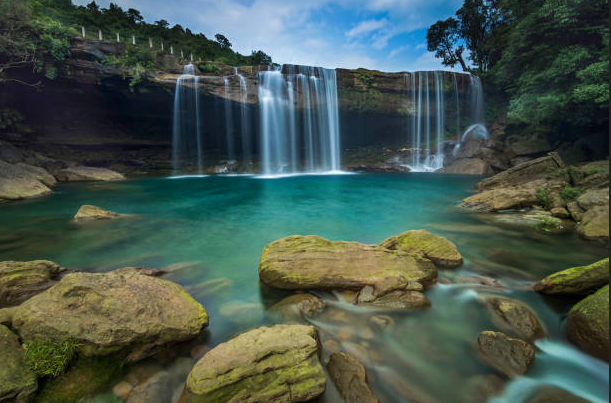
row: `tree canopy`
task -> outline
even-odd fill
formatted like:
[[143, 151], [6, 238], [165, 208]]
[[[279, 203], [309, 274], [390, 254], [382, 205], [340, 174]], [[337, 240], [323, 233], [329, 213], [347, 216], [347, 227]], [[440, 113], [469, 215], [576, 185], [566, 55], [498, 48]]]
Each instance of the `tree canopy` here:
[[[456, 12], [456, 17], [437, 22], [429, 28], [427, 36], [428, 48], [447, 66], [452, 67], [459, 64], [466, 70], [482, 76], [492, 89], [505, 100], [509, 118], [516, 122], [546, 126], [554, 130], [590, 126], [608, 126], [609, 80], [609, 0], [465, 0], [462, 7]], [[470, 62], [466, 67], [462, 56], [466, 51]]]

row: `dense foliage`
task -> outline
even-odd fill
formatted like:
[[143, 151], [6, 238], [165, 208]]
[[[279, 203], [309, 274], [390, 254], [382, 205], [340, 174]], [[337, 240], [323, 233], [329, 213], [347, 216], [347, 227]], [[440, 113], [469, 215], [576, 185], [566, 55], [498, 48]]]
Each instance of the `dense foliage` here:
[[122, 41], [131, 43], [134, 36], [137, 44], [148, 45], [150, 38], [153, 42], [155, 49], [160, 49], [162, 42], [166, 51], [172, 47], [177, 54], [182, 50], [186, 58], [193, 54], [195, 59], [217, 61], [236, 66], [243, 65], [253, 65], [260, 60], [259, 55], [265, 53], [261, 51], [253, 51], [253, 55], [245, 56], [233, 51], [229, 40], [223, 34], [216, 34], [215, 40], [208, 39], [203, 33], [193, 33], [189, 28], [185, 28], [178, 24], [172, 26], [165, 20], [160, 20], [153, 23], [147, 23], [139, 11], [132, 8], [125, 10], [111, 2], [108, 8], [101, 8], [93, 1], [86, 6], [74, 6], [70, 0], [31, 0], [33, 9], [37, 15], [42, 14], [47, 15], [54, 19], [79, 30], [85, 26], [86, 37], [98, 38], [98, 32], [102, 31], [104, 39], [116, 40], [117, 32]]
[[[465, 0], [463, 6], [457, 11], [456, 18], [436, 22], [429, 30], [427, 37], [429, 51], [434, 51], [446, 66], [462, 65], [463, 69], [481, 75], [491, 88], [495, 89], [494, 99], [501, 99], [510, 119], [514, 122], [545, 126], [552, 130], [569, 130], [576, 127], [592, 126], [603, 127], [608, 124], [609, 80], [609, 5], [608, 0], [535, 0], [523, 1], [501, 0]], [[468, 52], [469, 66], [462, 62], [464, 51]]]

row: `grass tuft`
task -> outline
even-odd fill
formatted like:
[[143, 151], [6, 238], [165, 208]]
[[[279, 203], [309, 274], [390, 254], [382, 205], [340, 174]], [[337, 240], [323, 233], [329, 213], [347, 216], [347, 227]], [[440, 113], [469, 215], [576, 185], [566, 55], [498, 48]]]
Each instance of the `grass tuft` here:
[[56, 377], [62, 373], [68, 366], [74, 357], [79, 344], [69, 340], [59, 342], [55, 341], [42, 341], [31, 341], [24, 343], [25, 354], [29, 367], [40, 377]]

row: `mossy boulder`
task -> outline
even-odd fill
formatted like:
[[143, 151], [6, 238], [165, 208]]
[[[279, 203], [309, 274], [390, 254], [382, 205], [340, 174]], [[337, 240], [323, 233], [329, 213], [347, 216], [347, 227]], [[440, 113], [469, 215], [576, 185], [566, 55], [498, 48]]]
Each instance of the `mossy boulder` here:
[[598, 241], [604, 243], [608, 243], [609, 239], [609, 206], [596, 206], [585, 212], [582, 217], [580, 224], [577, 229], [578, 234], [585, 239]]
[[524, 340], [531, 341], [535, 340], [544, 336], [545, 332], [542, 325], [537, 317], [528, 306], [521, 302], [513, 299], [494, 295], [485, 295], [480, 298], [479, 302], [483, 305], [494, 325], [504, 332], [510, 335]]
[[437, 236], [424, 229], [406, 231], [399, 235], [393, 236], [386, 239], [379, 245], [388, 249], [404, 251], [409, 253], [420, 254], [432, 261], [438, 266], [451, 268], [460, 266], [463, 262], [461, 255], [454, 244], [444, 237]]
[[85, 222], [105, 220], [109, 220], [121, 217], [123, 215], [107, 210], [103, 209], [99, 207], [91, 205], [82, 205], [74, 216], [71, 221], [75, 223], [81, 223]]
[[36, 260], [23, 262], [19, 261], [6, 261], [0, 262], [0, 307], [14, 306], [19, 304], [31, 297], [47, 289], [53, 285], [58, 281], [61, 274], [67, 270], [53, 262], [44, 260]]
[[42, 182], [38, 179], [38, 175], [33, 173], [29, 170], [17, 165], [10, 164], [0, 160], [0, 202], [4, 201], [24, 199], [25, 198], [37, 197], [49, 194], [53, 192]]
[[208, 323], [208, 316], [203, 307], [197, 302], [180, 286], [169, 281], [144, 275], [133, 269], [122, 269], [107, 273], [74, 273], [66, 275], [58, 284], [24, 302], [19, 306], [0, 311], [0, 317], [7, 318], [12, 321], [12, 327], [24, 341], [49, 340], [59, 341], [70, 340], [78, 343], [78, 352], [84, 356], [99, 356], [121, 351], [126, 355], [128, 361], [136, 361], [154, 353], [159, 346], [194, 338]]
[[429, 284], [437, 277], [437, 270], [431, 261], [419, 255], [397, 250], [390, 250], [377, 245], [367, 245], [355, 242], [331, 241], [318, 236], [290, 236], [273, 242], [265, 247], [262, 253], [259, 266], [259, 276], [262, 282], [272, 287], [284, 289], [326, 289], [335, 290], [348, 289], [359, 290], [368, 285], [373, 286], [377, 295], [399, 289], [404, 289], [414, 282]]
[[345, 403], [378, 403], [379, 401], [373, 392], [368, 382], [366, 371], [362, 363], [355, 358], [343, 352], [336, 352], [331, 354], [327, 366], [327, 370], [331, 379], [336, 387]]
[[17, 336], [4, 326], [0, 324], [0, 401], [9, 401], [17, 403], [24, 403], [28, 401], [37, 389], [37, 381], [36, 374], [29, 367]]
[[569, 312], [566, 326], [568, 339], [577, 345], [585, 351], [603, 360], [609, 361], [609, 285], [607, 285], [595, 293], [578, 302]]
[[262, 327], [243, 333], [228, 341], [217, 346], [198, 361], [188, 376], [184, 390], [179, 403], [281, 403], [304, 402], [314, 399], [325, 391], [326, 378], [318, 356], [318, 336], [314, 326], [297, 325], [278, 325], [270, 327]]
[[509, 378], [514, 378], [524, 375], [533, 363], [535, 356], [535, 349], [531, 344], [519, 339], [511, 338], [503, 333], [491, 331], [485, 331], [479, 334], [478, 341], [479, 350], [484, 361], [496, 370]]
[[548, 294], [565, 294], [574, 295], [587, 294], [600, 288], [609, 283], [609, 257], [589, 265], [571, 268], [549, 275], [533, 286], [536, 291]]
[[72, 181], [118, 181], [125, 180], [125, 177], [120, 173], [104, 168], [81, 166], [73, 166], [75, 167], [70, 167], [59, 170], [54, 176], [61, 182]]

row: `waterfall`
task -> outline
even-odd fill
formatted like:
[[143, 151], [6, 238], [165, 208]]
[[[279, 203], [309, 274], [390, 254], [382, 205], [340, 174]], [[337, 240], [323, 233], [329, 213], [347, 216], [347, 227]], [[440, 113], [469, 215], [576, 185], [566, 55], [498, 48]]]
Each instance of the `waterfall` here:
[[234, 73], [239, 78], [240, 92], [240, 109], [241, 135], [242, 157], [245, 163], [249, 160], [252, 154], [251, 134], [250, 127], [250, 119], [248, 107], [248, 90], [245, 77], [239, 73], [237, 68], [234, 68]]
[[[411, 155], [409, 167], [412, 171], [429, 172], [435, 171], [443, 167], [445, 154], [443, 145], [446, 135], [446, 119], [455, 117], [457, 144], [454, 152], [457, 152], [461, 142], [468, 138], [488, 138], [488, 132], [484, 125], [483, 98], [483, 90], [480, 77], [441, 71], [422, 71], [405, 74], [405, 83], [407, 90], [407, 103], [410, 104], [411, 123], [408, 127], [407, 141], [411, 146]], [[459, 76], [469, 79], [468, 92], [467, 96], [459, 94]], [[461, 110], [468, 110], [465, 114], [469, 121], [465, 130], [461, 118]], [[446, 89], [445, 80], [450, 74], [452, 79], [451, 85]]]
[[235, 155], [233, 121], [233, 106], [229, 91], [230, 91], [229, 85], [229, 81], [228, 77], [224, 77], [224, 94], [225, 128], [226, 139], [227, 153], [227, 160], [235, 160]]
[[335, 70], [302, 66], [285, 65], [281, 70], [259, 72], [260, 127], [261, 131], [262, 170], [264, 175], [269, 175], [302, 172], [333, 172], [340, 171], [339, 117], [337, 95], [337, 80]]
[[199, 85], [199, 77], [195, 75], [195, 69], [192, 64], [188, 64], [184, 68], [183, 74], [178, 77], [175, 90], [173, 114], [173, 135], [172, 154], [173, 170], [175, 174], [181, 171], [183, 167], [182, 164], [189, 163], [194, 159], [196, 161], [198, 173], [202, 173], [203, 167], [201, 128], [198, 93]]

